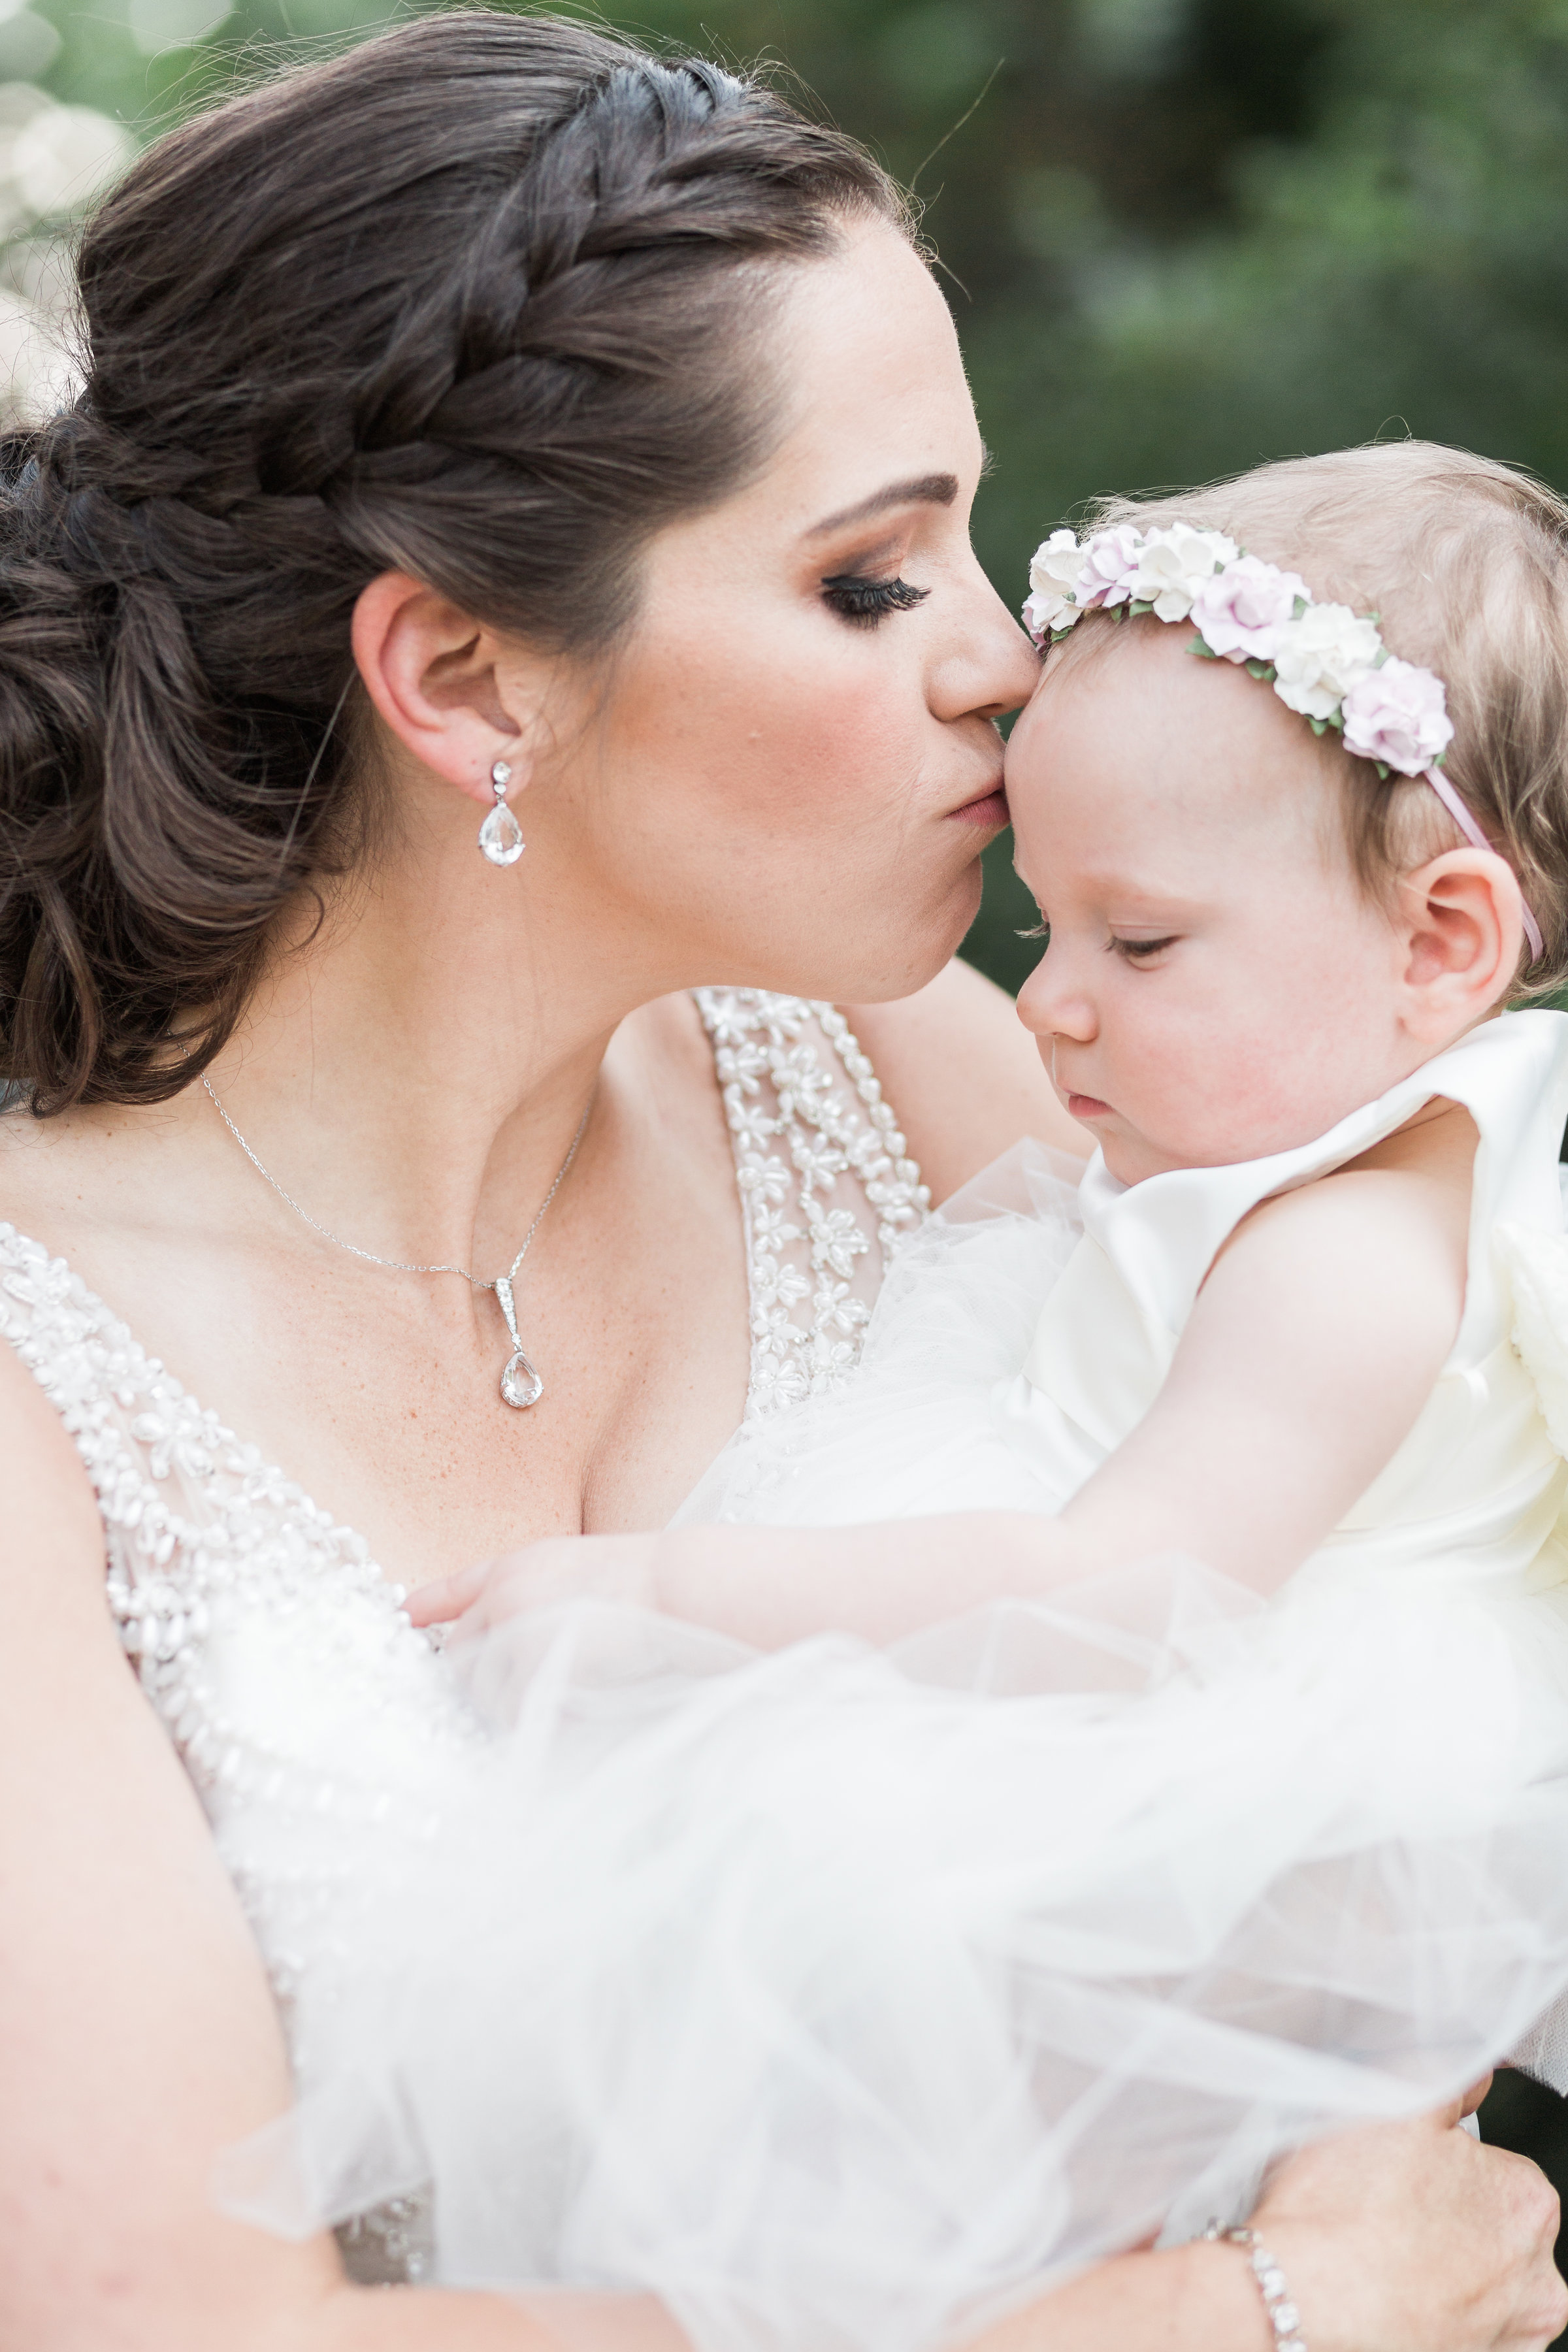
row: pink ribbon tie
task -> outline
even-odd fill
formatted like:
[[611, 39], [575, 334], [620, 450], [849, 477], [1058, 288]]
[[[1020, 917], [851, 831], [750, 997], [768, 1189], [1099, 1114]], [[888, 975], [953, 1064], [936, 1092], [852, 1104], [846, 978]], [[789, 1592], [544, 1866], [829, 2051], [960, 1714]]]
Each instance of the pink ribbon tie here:
[[[1488, 839], [1453, 787], [1436, 766], [1425, 772], [1424, 779], [1432, 788], [1472, 846], [1495, 855], [1494, 846]], [[1544, 954], [1543, 938], [1533, 914], [1521, 894], [1521, 905], [1523, 929], [1531, 950], [1532, 961], [1539, 961]]]

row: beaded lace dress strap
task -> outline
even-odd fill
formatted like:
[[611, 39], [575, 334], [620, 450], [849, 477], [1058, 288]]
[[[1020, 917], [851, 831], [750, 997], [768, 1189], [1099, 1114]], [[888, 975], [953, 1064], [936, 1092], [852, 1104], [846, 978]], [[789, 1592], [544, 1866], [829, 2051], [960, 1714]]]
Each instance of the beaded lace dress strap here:
[[870, 1310], [891, 1257], [930, 1213], [930, 1195], [870, 1063], [840, 1012], [829, 1003], [751, 990], [696, 991], [695, 1000], [712, 1045], [742, 1201], [752, 1321], [749, 1423], [839, 1387], [857, 1363]]
[[66, 1264], [8, 1223], [0, 1223], [0, 1332], [56, 1408], [93, 1485], [105, 1531], [108, 1598], [125, 1647], [200, 1790], [207, 1788], [231, 1755], [228, 1728], [201, 1671], [209, 1610], [218, 1595], [240, 1594], [281, 1610], [325, 1580], [397, 1626], [402, 1591], [384, 1580], [362, 1537], [334, 1518], [184, 1391]]

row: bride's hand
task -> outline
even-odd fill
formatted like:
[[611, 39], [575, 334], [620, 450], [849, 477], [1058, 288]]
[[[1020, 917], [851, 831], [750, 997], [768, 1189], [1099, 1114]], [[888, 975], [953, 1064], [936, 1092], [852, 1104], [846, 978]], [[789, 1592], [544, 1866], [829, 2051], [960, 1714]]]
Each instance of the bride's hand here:
[[1280, 2264], [1301, 2311], [1303, 2335], [1314, 2352], [1537, 2352], [1546, 2346], [1568, 2320], [1568, 2294], [1552, 2259], [1558, 2223], [1558, 2199], [1538, 2168], [1523, 2158], [1482, 2145], [1455, 2126], [1479, 2101], [1476, 2094], [1433, 2116], [1357, 2131], [1308, 2149], [1279, 2169], [1252, 2222]]
[[415, 1626], [458, 1622], [463, 1638], [477, 1637], [508, 1620], [564, 1601], [592, 1597], [649, 1609], [659, 1606], [656, 1574], [657, 1534], [551, 1538], [416, 1588], [405, 1604]]

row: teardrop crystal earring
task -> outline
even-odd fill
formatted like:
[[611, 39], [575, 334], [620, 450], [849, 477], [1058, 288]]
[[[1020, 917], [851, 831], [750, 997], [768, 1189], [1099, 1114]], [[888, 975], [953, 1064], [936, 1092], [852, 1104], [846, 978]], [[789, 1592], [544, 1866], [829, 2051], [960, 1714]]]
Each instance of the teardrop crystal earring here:
[[525, 844], [517, 819], [506, 802], [506, 793], [512, 778], [511, 766], [499, 758], [492, 766], [491, 780], [496, 803], [481, 824], [478, 842], [485, 857], [494, 866], [504, 867], [514, 864], [523, 854]]

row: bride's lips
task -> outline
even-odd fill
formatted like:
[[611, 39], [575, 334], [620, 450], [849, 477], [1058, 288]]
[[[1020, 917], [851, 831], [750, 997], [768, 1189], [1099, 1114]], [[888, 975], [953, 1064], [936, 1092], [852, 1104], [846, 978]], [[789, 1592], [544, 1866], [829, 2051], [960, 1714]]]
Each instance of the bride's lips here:
[[999, 831], [1011, 821], [1005, 789], [998, 783], [985, 793], [949, 813], [952, 820]]

